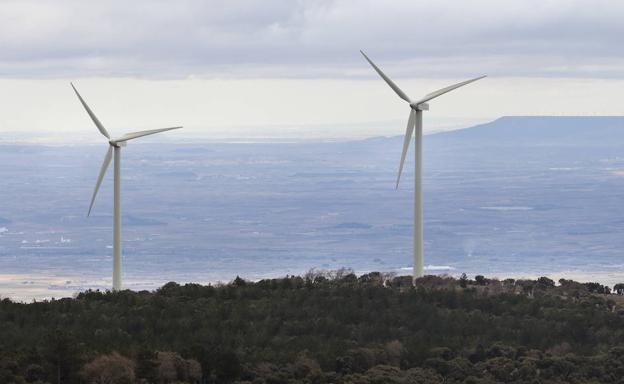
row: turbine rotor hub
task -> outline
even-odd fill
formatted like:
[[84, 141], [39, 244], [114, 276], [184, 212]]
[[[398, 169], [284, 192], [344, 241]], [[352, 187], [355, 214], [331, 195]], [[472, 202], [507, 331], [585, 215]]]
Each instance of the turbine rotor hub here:
[[426, 103], [420, 103], [418, 104], [414, 103], [410, 103], [410, 107], [416, 110], [425, 111], [429, 110], [429, 105]]

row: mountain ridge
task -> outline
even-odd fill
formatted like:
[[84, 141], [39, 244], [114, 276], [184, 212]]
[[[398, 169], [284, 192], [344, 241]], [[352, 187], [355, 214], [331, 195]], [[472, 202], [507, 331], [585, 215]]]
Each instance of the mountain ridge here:
[[576, 144], [604, 144], [609, 146], [624, 144], [624, 116], [504, 116], [490, 122], [452, 131], [434, 133], [427, 135], [427, 139], [440, 141], [451, 140], [463, 140], [498, 141], [502, 143], [525, 144], [536, 144], [536, 140], [540, 140], [539, 144], [559, 144], [563, 145]]

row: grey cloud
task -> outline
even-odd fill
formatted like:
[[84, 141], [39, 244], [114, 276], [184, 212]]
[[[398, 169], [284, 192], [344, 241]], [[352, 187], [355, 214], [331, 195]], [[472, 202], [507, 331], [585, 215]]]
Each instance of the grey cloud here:
[[374, 1], [212, 0], [154, 1], [146, 0], [94, 2], [60, 0], [56, 1], [21, 0], [0, 2], [0, 75], [7, 77], [70, 77], [91, 76], [192, 77], [367, 77], [373, 76], [357, 52], [362, 47], [396, 76], [425, 76], [454, 77], [483, 72], [504, 76], [553, 76], [624, 77], [624, 49], [619, 41], [624, 29], [620, 21], [624, 13], [624, 3], [604, 0], [499, 1], [483, 0], [459, 2], [454, 0], [424, 1]]

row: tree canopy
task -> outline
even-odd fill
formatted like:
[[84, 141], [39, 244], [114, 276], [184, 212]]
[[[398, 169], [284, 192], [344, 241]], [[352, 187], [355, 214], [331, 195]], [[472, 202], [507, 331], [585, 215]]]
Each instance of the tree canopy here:
[[619, 310], [622, 296], [608, 294], [607, 287], [561, 279], [558, 286], [551, 279], [501, 281], [480, 276], [475, 279], [427, 276], [412, 285], [411, 278], [374, 273], [357, 276], [345, 270], [250, 282], [240, 278], [224, 285], [209, 285], [168, 283], [154, 292], [113, 292], [85, 291], [72, 298], [20, 304], [7, 299], [0, 301], [0, 383], [303, 383], [526, 383], [583, 383], [588, 382], [617, 383], [624, 374], [624, 313]]

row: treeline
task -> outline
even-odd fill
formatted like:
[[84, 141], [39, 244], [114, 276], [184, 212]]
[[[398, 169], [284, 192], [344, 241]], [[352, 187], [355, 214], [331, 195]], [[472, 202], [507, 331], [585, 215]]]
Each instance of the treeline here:
[[584, 284], [562, 279], [558, 284], [545, 277], [535, 280], [495, 280], [479, 276], [474, 279], [428, 276], [412, 285], [411, 278], [375, 273], [358, 276], [345, 270], [250, 282], [238, 278], [226, 285], [167, 284], [156, 291], [82, 292], [74, 298], [22, 304], [6, 299], [0, 301], [0, 383], [124, 383], [359, 383], [620, 383], [624, 373], [624, 312], [619, 311], [623, 296], [607, 294], [609, 288], [596, 283]]

